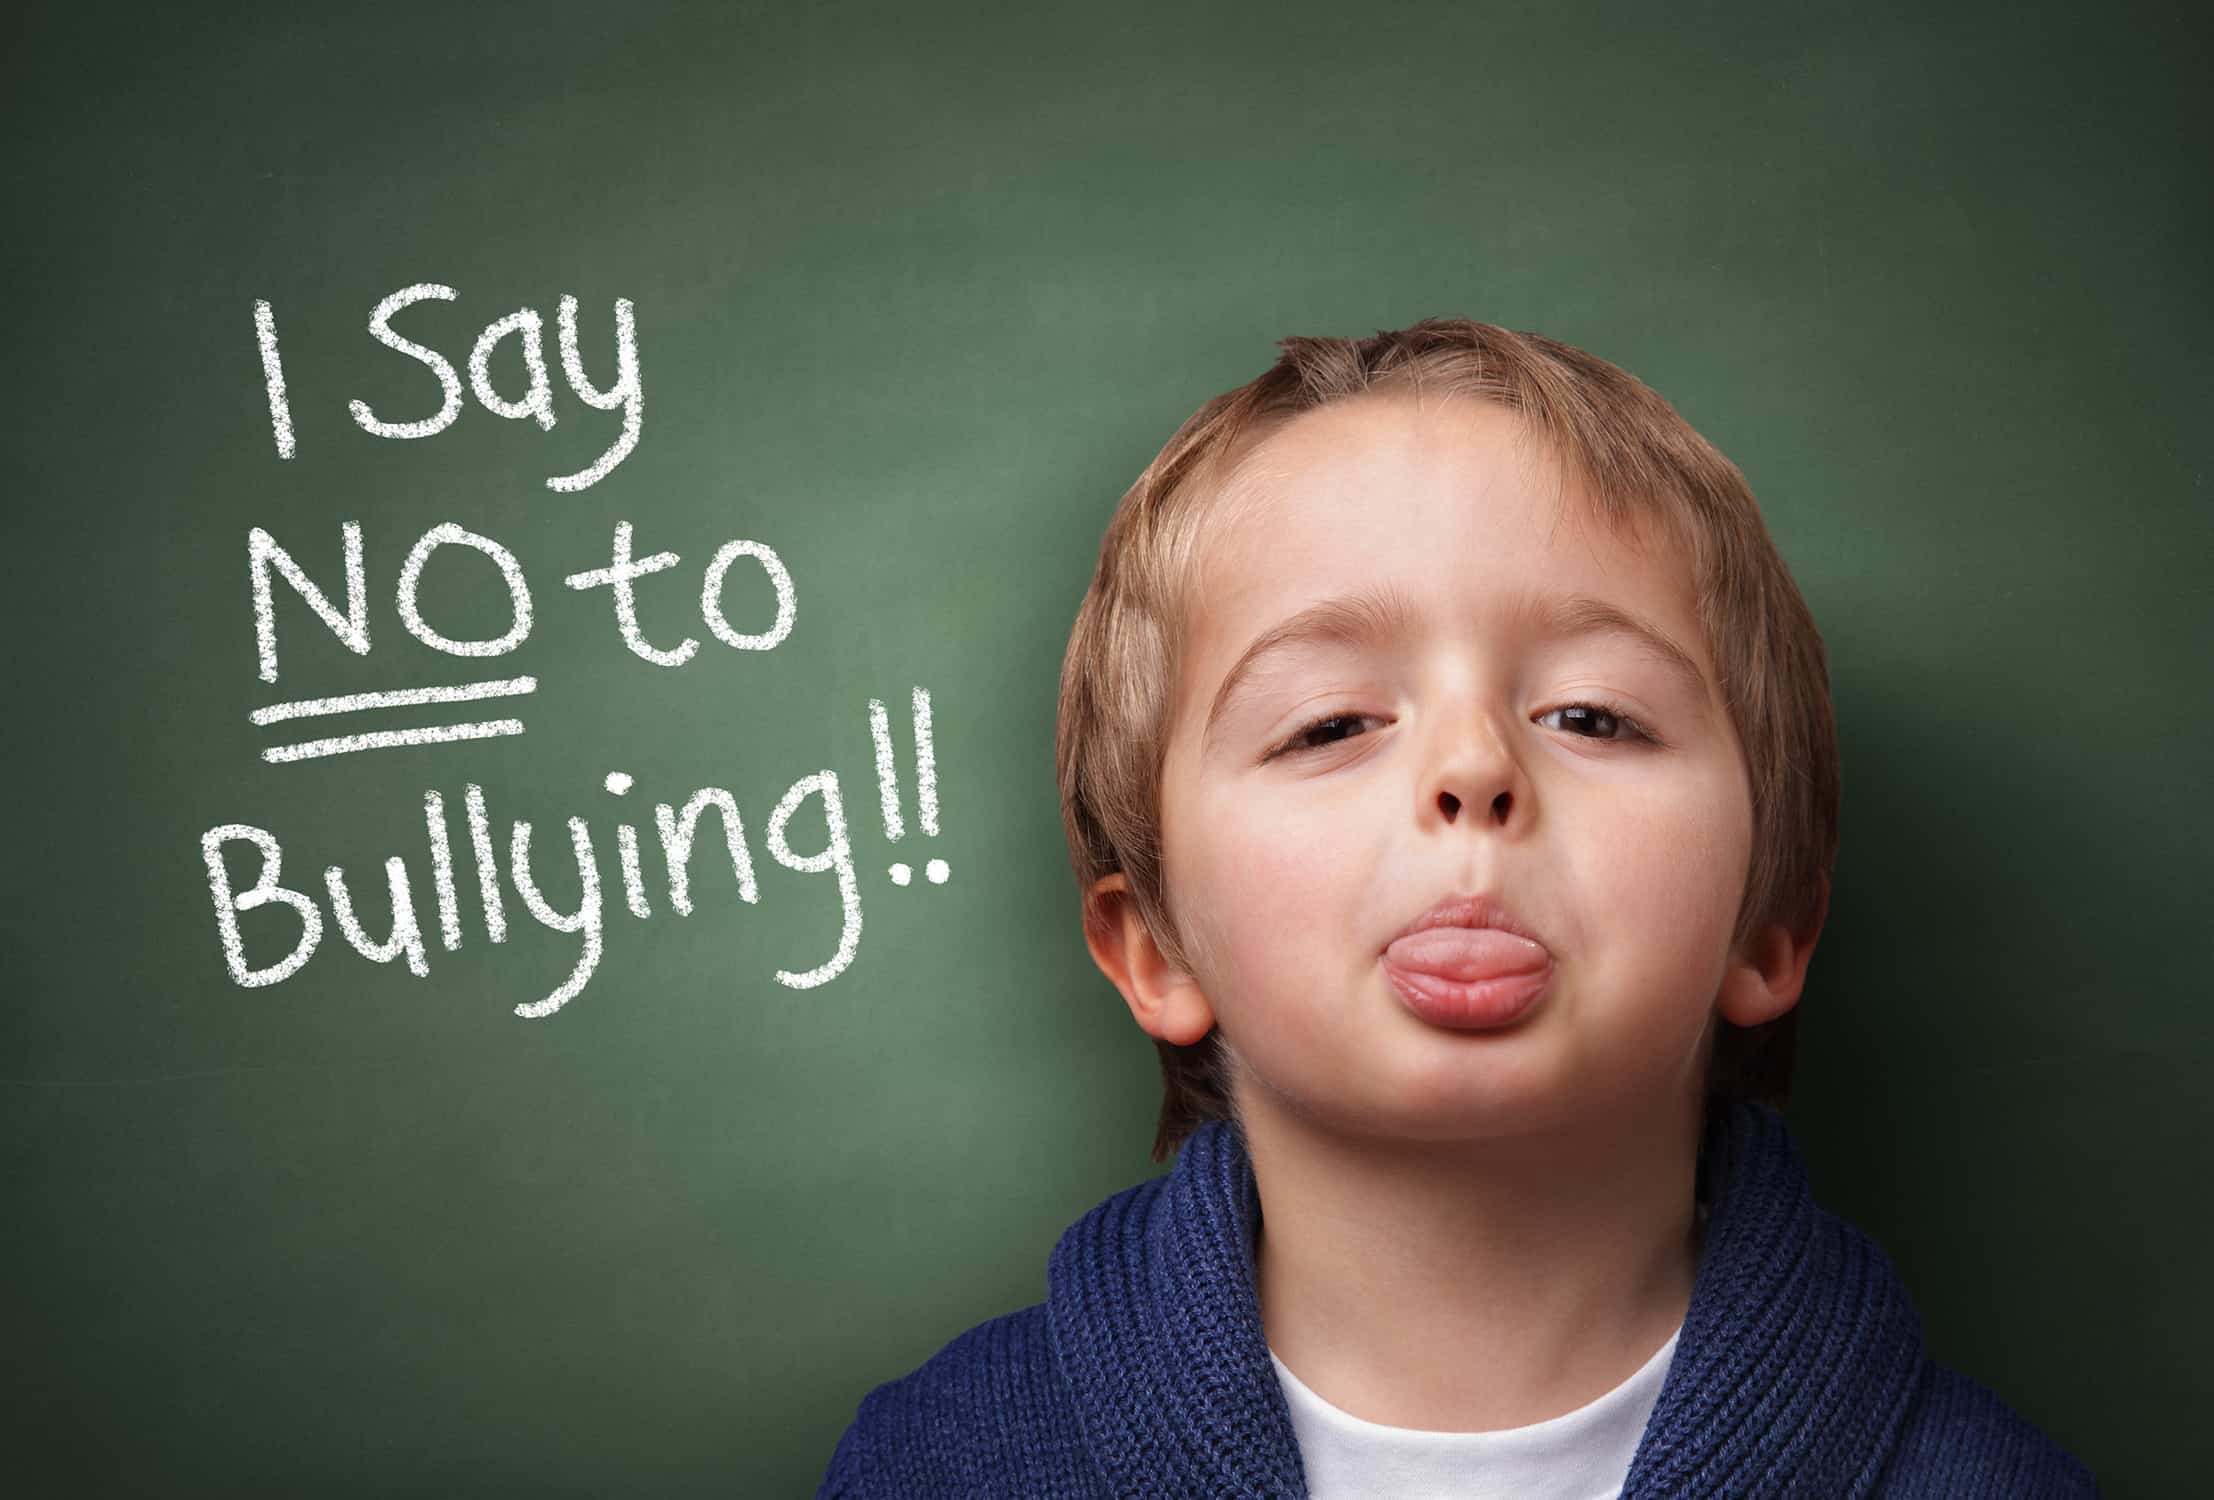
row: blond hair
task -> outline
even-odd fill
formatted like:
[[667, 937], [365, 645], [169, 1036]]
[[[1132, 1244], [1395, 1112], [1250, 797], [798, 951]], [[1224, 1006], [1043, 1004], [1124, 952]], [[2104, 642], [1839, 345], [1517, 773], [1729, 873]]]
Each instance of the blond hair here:
[[[1217, 511], [1233, 455], [1298, 413], [1367, 393], [1407, 389], [1476, 398], [1514, 410], [1617, 535], [1656, 525], [1691, 564], [1700, 623], [1750, 778], [1753, 850], [1731, 950], [1774, 923], [1803, 934], [1822, 918], [1838, 838], [1840, 770], [1824, 643], [1740, 470], [1651, 389], [1613, 364], [1548, 337], [1465, 320], [1429, 319], [1367, 338], [1285, 337], [1275, 364], [1251, 382], [1209, 400], [1182, 424], [1123, 496], [1103, 536], [1095, 574], [1077, 613], [1060, 676], [1056, 730], [1057, 782], [1084, 924], [1101, 929], [1108, 919], [1092, 888], [1105, 875], [1122, 872], [1134, 907], [1168, 963], [1189, 973], [1191, 951], [1172, 916], [1162, 868], [1159, 785], [1205, 522]], [[1203, 1120], [1236, 1118], [1220, 1027], [1188, 1047], [1156, 1039], [1165, 1091], [1152, 1158], [1161, 1162]], [[1762, 1025], [1743, 1029], [1716, 1018], [1706, 1089], [1782, 1106], [1789, 1099], [1797, 1007]]]

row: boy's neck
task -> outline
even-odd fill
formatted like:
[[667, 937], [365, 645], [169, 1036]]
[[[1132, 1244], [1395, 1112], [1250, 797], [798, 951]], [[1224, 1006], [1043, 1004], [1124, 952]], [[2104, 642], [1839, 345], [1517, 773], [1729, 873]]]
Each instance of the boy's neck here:
[[1700, 1251], [1693, 1193], [1704, 1100], [1667, 1100], [1633, 1116], [1583, 1120], [1573, 1133], [1444, 1145], [1334, 1136], [1255, 1091], [1240, 1106], [1261, 1202], [1256, 1285], [1268, 1346], [1318, 1396], [1358, 1418], [1390, 1426], [1439, 1431], [1490, 1431], [1529, 1425], [1571, 1412], [1615, 1388], [1647, 1362], [1683, 1323]]

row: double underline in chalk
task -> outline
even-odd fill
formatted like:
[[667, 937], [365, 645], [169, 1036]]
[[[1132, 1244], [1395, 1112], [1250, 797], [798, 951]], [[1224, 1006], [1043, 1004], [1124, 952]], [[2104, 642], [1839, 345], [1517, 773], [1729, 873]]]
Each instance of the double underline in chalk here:
[[[537, 683], [532, 676], [472, 683], [385, 691], [274, 704], [250, 712], [249, 719], [258, 726], [298, 719], [344, 714], [365, 710], [475, 701], [534, 693]], [[483, 739], [524, 733], [523, 722], [510, 718], [472, 721], [447, 725], [360, 733], [273, 746], [260, 752], [266, 762], [279, 763], [371, 749]]]

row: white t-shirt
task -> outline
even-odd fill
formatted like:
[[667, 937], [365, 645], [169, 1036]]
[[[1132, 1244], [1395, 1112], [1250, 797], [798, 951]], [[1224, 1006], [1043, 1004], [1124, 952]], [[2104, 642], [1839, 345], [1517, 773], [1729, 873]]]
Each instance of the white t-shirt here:
[[1362, 1420], [1325, 1401], [1298, 1379], [1271, 1349], [1271, 1358], [1286, 1395], [1312, 1500], [1613, 1500], [1617, 1499], [1677, 1346], [1681, 1327], [1647, 1362], [1620, 1385], [1578, 1409], [1532, 1425], [1486, 1432], [1437, 1432], [1393, 1427]]

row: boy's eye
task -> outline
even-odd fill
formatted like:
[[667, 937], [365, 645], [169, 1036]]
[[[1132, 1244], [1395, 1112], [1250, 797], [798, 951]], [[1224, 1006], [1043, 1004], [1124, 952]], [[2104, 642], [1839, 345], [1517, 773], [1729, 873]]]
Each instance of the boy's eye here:
[[[1658, 743], [1658, 739], [1637, 720], [1622, 710], [1604, 702], [1578, 702], [1549, 711], [1545, 718], [1557, 714], [1572, 716], [1565, 721], [1572, 724], [1601, 726], [1601, 732], [1594, 734], [1579, 733], [1578, 737], [1593, 738], [1610, 741]], [[1605, 734], [1604, 727], [1611, 724], [1620, 728], [1621, 734]]]
[[1324, 746], [1350, 736], [1333, 736], [1317, 739], [1318, 734], [1335, 726], [1360, 723], [1369, 720], [1370, 716], [1348, 712], [1336, 712], [1310, 722], [1294, 733], [1274, 754], [1295, 753]]
[[[1565, 715], [1564, 724], [1577, 726], [1575, 736], [1604, 742], [1660, 744], [1659, 738], [1624, 710], [1602, 701], [1570, 703], [1540, 716], [1540, 721], [1555, 715]], [[1373, 721], [1373, 716], [1340, 710], [1307, 722], [1265, 758], [1272, 759], [1284, 754], [1298, 754], [1342, 742], [1353, 735], [1333, 732], [1341, 727]]]

